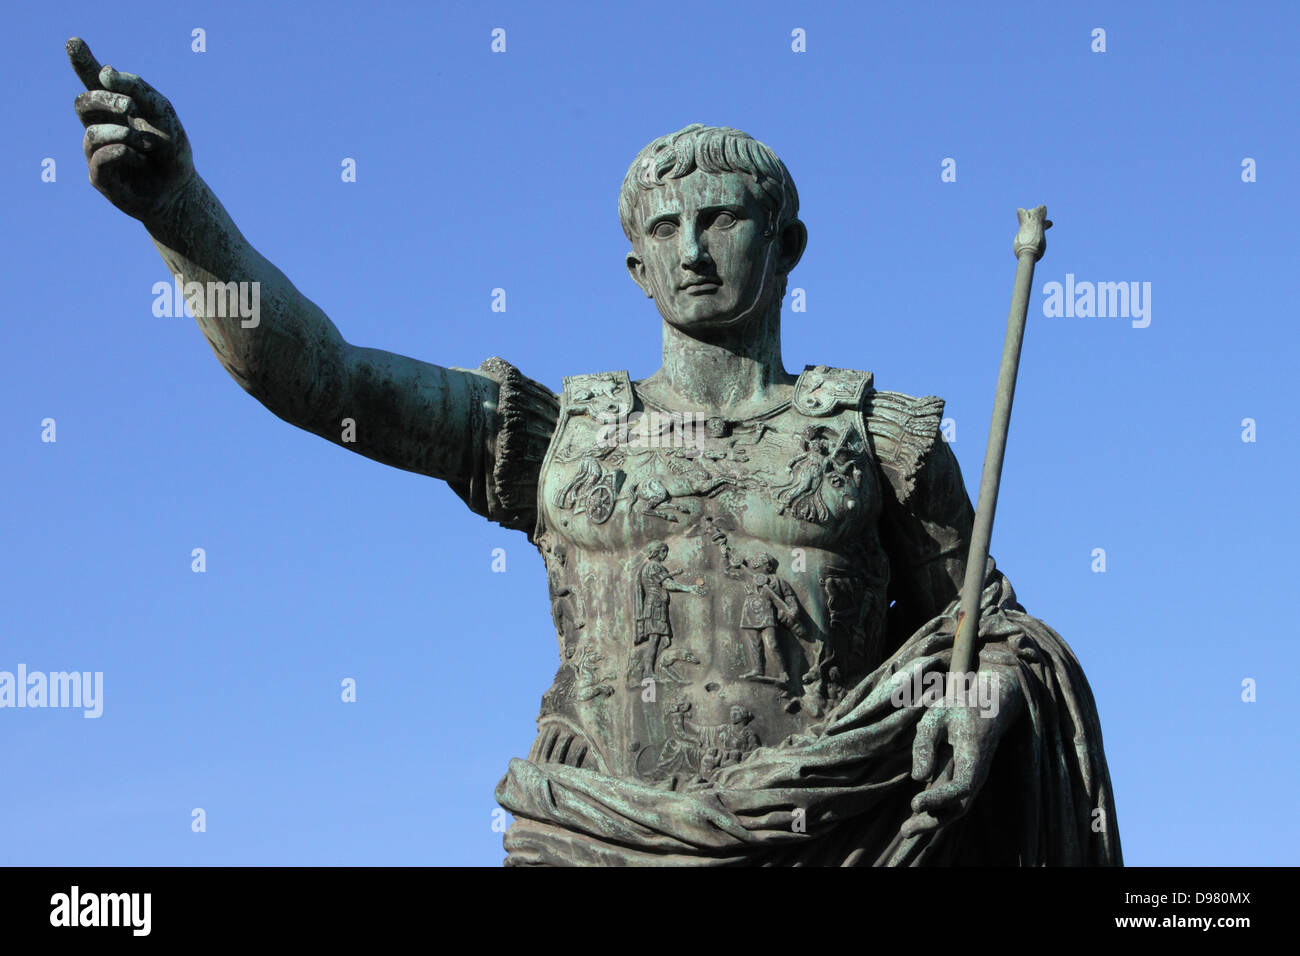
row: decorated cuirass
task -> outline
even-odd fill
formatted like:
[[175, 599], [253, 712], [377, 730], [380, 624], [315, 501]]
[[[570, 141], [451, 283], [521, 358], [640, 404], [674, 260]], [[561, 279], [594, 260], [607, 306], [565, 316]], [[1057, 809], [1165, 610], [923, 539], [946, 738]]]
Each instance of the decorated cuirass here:
[[790, 398], [737, 422], [657, 406], [637, 391], [624, 371], [565, 378], [558, 422], [541, 468], [536, 541], [546, 562], [562, 664], [544, 697], [533, 761], [565, 763], [672, 788], [706, 784], [712, 773], [817, 722], [882, 657], [889, 564], [878, 535], [883, 490], [862, 415], [871, 373], [816, 367], [801, 374]]

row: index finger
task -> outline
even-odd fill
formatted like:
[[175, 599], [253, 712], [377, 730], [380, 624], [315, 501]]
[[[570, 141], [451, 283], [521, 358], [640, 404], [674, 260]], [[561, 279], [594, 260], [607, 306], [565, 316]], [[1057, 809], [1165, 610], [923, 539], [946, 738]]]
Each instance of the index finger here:
[[101, 66], [91, 52], [87, 44], [80, 37], [73, 37], [66, 42], [65, 49], [72, 67], [87, 90], [97, 90], [104, 89], [99, 79]]

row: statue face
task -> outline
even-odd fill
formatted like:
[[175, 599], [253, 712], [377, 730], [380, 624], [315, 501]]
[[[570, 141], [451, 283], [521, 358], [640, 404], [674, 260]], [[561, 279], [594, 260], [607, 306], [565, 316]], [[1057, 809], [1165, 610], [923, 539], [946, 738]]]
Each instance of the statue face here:
[[740, 174], [712, 174], [697, 169], [683, 178], [670, 180], [639, 197], [638, 233], [634, 251], [626, 262], [633, 279], [654, 299], [664, 320], [684, 332], [695, 334], [723, 331], [761, 317], [778, 286], [777, 270], [792, 268], [778, 235], [764, 236], [772, 216], [754, 194], [747, 176]]

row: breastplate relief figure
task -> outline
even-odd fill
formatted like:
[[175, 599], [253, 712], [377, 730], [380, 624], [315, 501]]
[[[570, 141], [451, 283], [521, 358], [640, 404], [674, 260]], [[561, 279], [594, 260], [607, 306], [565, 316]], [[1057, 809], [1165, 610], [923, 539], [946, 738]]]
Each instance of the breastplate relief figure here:
[[[1086, 679], [1062, 637], [1026, 611], [991, 558], [985, 566], [975, 647], [985, 700], [916, 701], [909, 690], [950, 669], [974, 513], [956, 459], [940, 433], [944, 401], [880, 389], [872, 372], [819, 364], [787, 373], [780, 348], [781, 303], [808, 241], [794, 180], [774, 150], [734, 128], [693, 125], [654, 140], [635, 156], [618, 196], [628, 275], [657, 310], [663, 338], [661, 366], [642, 380], [618, 370], [569, 375], [557, 393], [497, 356], [472, 369], [446, 367], [347, 342], [327, 316], [249, 244], [196, 169], [190, 144], [172, 104], [137, 76], [98, 65], [83, 41], [71, 40], [67, 53], [86, 90], [75, 99], [93, 186], [144, 226], [169, 270], [186, 282], [258, 283], [261, 307], [255, 323], [195, 304], [197, 326], [234, 380], [283, 420], [379, 462], [445, 481], [473, 512], [527, 537], [543, 555], [559, 661], [528, 756], [510, 761], [495, 796], [515, 819], [504, 840], [509, 865], [1118, 865], [1122, 854], [1097, 713]], [[338, 424], [346, 418], [358, 425], [346, 442]], [[825, 350], [840, 354], [830, 327]]]
[[[634, 642], [640, 650], [640, 671], [643, 681], [653, 681], [655, 677], [655, 665], [662, 649], [665, 659], [672, 642], [672, 629], [668, 617], [669, 591], [705, 596], [706, 592], [702, 584], [684, 585], [674, 580], [674, 574], [661, 563], [669, 554], [668, 546], [662, 542], [655, 542], [650, 548], [636, 578], [635, 613], [635, 633]], [[665, 668], [681, 657], [680, 651], [673, 659], [662, 661]], [[691, 655], [687, 658], [693, 662], [699, 662]]]
[[726, 559], [730, 566], [724, 573], [742, 583], [744, 594], [740, 625], [748, 646], [750, 667], [741, 677], [747, 680], [769, 681], [782, 686], [788, 681], [785, 659], [778, 646], [776, 638], [778, 625], [785, 628], [796, 637], [803, 637], [804, 630], [799, 620], [799, 608], [796, 595], [789, 583], [776, 576], [777, 560], [764, 551], [753, 558], [739, 559], [728, 553]]

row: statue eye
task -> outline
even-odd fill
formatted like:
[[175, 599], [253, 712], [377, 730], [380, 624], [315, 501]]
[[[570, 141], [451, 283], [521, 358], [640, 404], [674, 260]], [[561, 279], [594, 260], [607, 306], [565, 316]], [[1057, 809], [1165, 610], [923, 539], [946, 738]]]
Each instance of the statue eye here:
[[712, 226], [723, 229], [729, 228], [737, 222], [737, 218], [730, 212], [723, 211], [713, 218]]
[[665, 220], [658, 223], [652, 228], [652, 235], [657, 238], [664, 239], [671, 238], [676, 230], [675, 224], [670, 221]]

